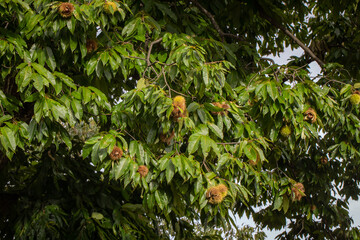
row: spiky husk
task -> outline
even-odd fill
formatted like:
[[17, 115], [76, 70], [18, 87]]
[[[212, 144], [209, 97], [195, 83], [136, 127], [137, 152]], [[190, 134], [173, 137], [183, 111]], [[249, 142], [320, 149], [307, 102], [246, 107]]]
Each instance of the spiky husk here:
[[111, 13], [110, 6], [113, 10], [113, 12], [117, 11], [117, 6], [115, 2], [108, 1], [104, 3], [104, 8], [105, 12], [109, 13], [109, 14]]
[[328, 163], [328, 159], [327, 156], [322, 156], [320, 160], [322, 164], [327, 164]]
[[226, 196], [228, 192], [228, 188], [223, 184], [219, 184], [217, 187], [224, 198]]
[[58, 8], [58, 11], [60, 15], [64, 18], [68, 18], [71, 17], [74, 10], [74, 8], [73, 4], [69, 3], [65, 3], [65, 1], [63, 4], [62, 2]]
[[291, 128], [287, 125], [286, 125], [282, 127], [280, 131], [280, 134], [284, 137], [288, 137], [291, 133]]
[[311, 205], [311, 211], [315, 211], [317, 209], [316, 205]]
[[359, 105], [360, 103], [360, 95], [358, 94], [352, 94], [350, 98], [350, 101], [352, 105]]
[[316, 121], [317, 117], [316, 111], [314, 109], [310, 108], [304, 113], [304, 119], [309, 122], [312, 123], [314, 123]]
[[173, 104], [174, 108], [172, 112], [172, 115], [174, 119], [177, 119], [181, 117], [186, 117], [186, 101], [184, 97], [180, 96], [177, 96], [173, 98]]
[[213, 186], [208, 189], [206, 193], [206, 197], [209, 203], [212, 204], [218, 204], [222, 202], [223, 198], [223, 196], [221, 192], [217, 186]]
[[88, 53], [90, 53], [96, 51], [98, 47], [98, 44], [96, 40], [92, 39], [88, 39], [86, 43], [87, 54]]
[[295, 184], [294, 184], [291, 190], [292, 190], [292, 197], [293, 201], [300, 201], [303, 196], [305, 196], [305, 189], [302, 183], [297, 183]]
[[140, 165], [138, 169], [139, 170], [137, 170], [141, 177], [146, 177], [146, 175], [147, 175], [149, 171], [147, 167], [144, 165]]
[[122, 149], [117, 146], [114, 146], [114, 147], [110, 155], [110, 158], [113, 160], [118, 160], [122, 157], [123, 153]]
[[159, 137], [160, 139], [160, 140], [168, 145], [170, 145], [173, 138], [174, 138], [175, 134], [175, 133], [173, 130], [170, 134], [166, 133], [168, 134], [160, 133]]
[[217, 112], [211, 112], [212, 114], [217, 115], [227, 115], [228, 111], [226, 110], [230, 108], [230, 107], [227, 103], [223, 102], [222, 103], [218, 102], [213, 102], [212, 104], [217, 107], [221, 108], [225, 109], [224, 110]]

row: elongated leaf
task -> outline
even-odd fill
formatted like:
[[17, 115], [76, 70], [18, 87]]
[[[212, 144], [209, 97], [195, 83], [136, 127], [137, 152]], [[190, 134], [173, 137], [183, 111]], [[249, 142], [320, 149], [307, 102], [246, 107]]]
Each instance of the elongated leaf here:
[[174, 165], [170, 159], [168, 167], [166, 169], [166, 175], [167, 183], [171, 183], [170, 182], [172, 179], [175, 173], [175, 169]]
[[93, 218], [97, 220], [100, 220], [104, 218], [104, 217], [101, 213], [95, 212], [93, 212], [91, 216], [91, 218]]
[[212, 123], [208, 123], [208, 126], [213, 133], [221, 139], [223, 139], [223, 133], [218, 126]]
[[32, 63], [32, 67], [40, 74], [43, 76], [54, 86], [56, 85], [56, 81], [54, 75], [49, 71], [45, 68], [39, 64], [35, 63]]
[[281, 196], [277, 196], [275, 199], [274, 206], [273, 210], [281, 210], [282, 205], [283, 201], [283, 198]]
[[116, 180], [123, 176], [128, 169], [129, 165], [129, 162], [127, 158], [125, 159], [123, 159], [116, 165], [115, 170], [115, 178]]
[[87, 64], [86, 68], [87, 72], [87, 75], [91, 75], [93, 73], [98, 62], [97, 58], [93, 57]]
[[210, 83], [209, 78], [209, 74], [207, 66], [205, 65], [202, 70], [203, 80], [206, 87], [207, 88], [209, 87]]
[[189, 154], [191, 154], [196, 151], [197, 151], [198, 147], [199, 147], [200, 141], [201, 136], [198, 134], [194, 134], [190, 136], [188, 143], [188, 150]]
[[6, 127], [2, 127], [1, 130], [2, 135], [3, 135], [9, 144], [10, 145], [6, 147], [8, 147], [13, 151], [15, 151], [16, 147], [16, 143], [15, 136], [13, 132], [10, 128]]

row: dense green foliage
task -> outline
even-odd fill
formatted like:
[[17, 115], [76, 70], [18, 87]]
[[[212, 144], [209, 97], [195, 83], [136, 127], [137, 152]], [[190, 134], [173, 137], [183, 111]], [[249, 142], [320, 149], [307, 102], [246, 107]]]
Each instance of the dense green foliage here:
[[[160, 239], [191, 239], [220, 238], [221, 234], [242, 239], [251, 237], [253, 228], [241, 228], [237, 233], [233, 216], [251, 216], [259, 226], [277, 229], [288, 226], [278, 239], [294, 239], [299, 236], [311, 239], [360, 239], [359, 228], [353, 228], [348, 209], [348, 200], [359, 198], [360, 138], [359, 104], [355, 101], [360, 73], [360, 16], [357, 1], [349, 0], [332, 1], [268, 0], [183, 0], [128, 0], [112, 2], [101, 0], [76, 0], [64, 3], [47, 0], [0, 0], [0, 171], [0, 237], [6, 239]], [[297, 49], [300, 45], [305, 51], [304, 56], [292, 58], [287, 65], [277, 66], [267, 55], [281, 53], [287, 45]], [[322, 67], [322, 73], [316, 77], [310, 77], [308, 64], [314, 60]], [[179, 94], [186, 100], [186, 110], [172, 101]], [[218, 184], [224, 184], [228, 190], [217, 190]], [[256, 239], [263, 239], [263, 234], [258, 233]], [[116, 155], [113, 151], [115, 146], [120, 148]], [[221, 229], [210, 232], [205, 229], [214, 228]]]

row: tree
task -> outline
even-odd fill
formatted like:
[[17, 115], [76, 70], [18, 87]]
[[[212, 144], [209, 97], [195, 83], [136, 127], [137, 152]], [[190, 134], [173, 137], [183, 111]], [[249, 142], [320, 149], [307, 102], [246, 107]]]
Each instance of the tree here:
[[[152, 239], [167, 239], [174, 235], [178, 239], [206, 239], [206, 229], [215, 227], [221, 231], [213, 231], [213, 238], [224, 232], [237, 236], [248, 236], [254, 229], [244, 228], [235, 234], [234, 215], [250, 215], [259, 226], [274, 229], [289, 227], [277, 238], [288, 239], [303, 237], [311, 239], [360, 239], [359, 229], [352, 227], [348, 209], [348, 199], [358, 200], [360, 192], [358, 171], [360, 163], [359, 76], [360, 41], [358, 1], [243, 0], [123, 1], [83, 0], [63, 2], [44, 0], [1, 0], [0, 59], [1, 64], [0, 171], [0, 236], [5, 239]], [[304, 49], [304, 56], [292, 58], [286, 65], [278, 66], [266, 55], [280, 53], [288, 46]], [[316, 61], [322, 70], [320, 76], [310, 77], [308, 63]]]

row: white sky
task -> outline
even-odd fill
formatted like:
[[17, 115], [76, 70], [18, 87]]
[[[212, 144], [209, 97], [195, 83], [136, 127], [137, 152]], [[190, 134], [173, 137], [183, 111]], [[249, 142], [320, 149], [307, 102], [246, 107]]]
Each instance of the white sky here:
[[[300, 56], [303, 54], [303, 50], [299, 49], [291, 50], [291, 48], [286, 48], [284, 52], [280, 54], [280, 57], [274, 56], [268, 56], [266, 57], [272, 58], [275, 62], [277, 64], [281, 65], [286, 64], [289, 60], [291, 56]], [[354, 222], [353, 226], [360, 226], [360, 202], [351, 200], [349, 202], [349, 208], [350, 216], [353, 218]], [[247, 225], [255, 227], [255, 224], [252, 219], [246, 219], [248, 218], [244, 215], [241, 219], [237, 219], [236, 223], [237, 222], [239, 226]], [[315, 61], [310, 64], [310, 75], [313, 76], [317, 76], [320, 72], [320, 68], [316, 62]], [[280, 233], [284, 231], [284, 229], [279, 231], [271, 231], [268, 229], [263, 229], [263, 230], [266, 234], [268, 240], [273, 239]]]

